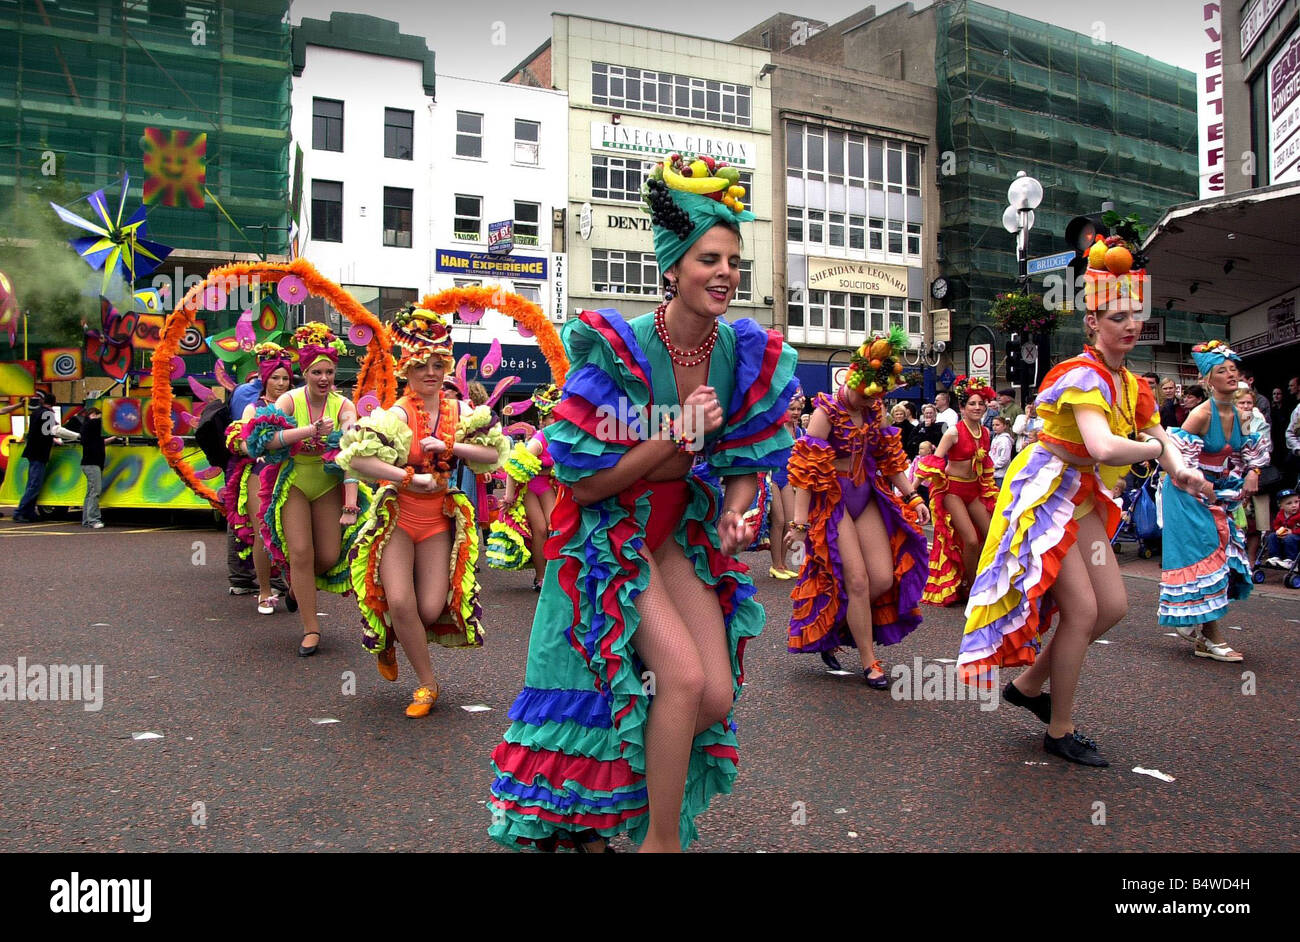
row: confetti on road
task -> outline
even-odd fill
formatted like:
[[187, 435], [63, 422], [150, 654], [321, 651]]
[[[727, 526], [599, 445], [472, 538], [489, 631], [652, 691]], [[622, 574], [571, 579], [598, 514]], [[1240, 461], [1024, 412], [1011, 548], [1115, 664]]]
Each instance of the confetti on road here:
[[1131, 770], [1135, 773], [1147, 775], [1165, 782], [1172, 782], [1176, 780], [1175, 777], [1154, 769], [1147, 769], [1140, 767], [1135, 767]]
[[826, 673], [836, 676], [855, 676], [855, 673], [851, 671], [839, 670], [827, 670]]
[[955, 659], [943, 658], [936, 658], [932, 660], [936, 663], [948, 664], [956, 663]]
[[473, 704], [469, 705], [462, 705], [461, 709], [467, 712], [474, 713], [491, 711], [493, 709], [485, 704]]
[[1051, 763], [1037, 761], [1025, 761], [1024, 764], [1031, 766], [1047, 766]]
[[93, 628], [102, 627], [110, 627], [109, 623], [94, 623], [89, 626]]
[[137, 741], [144, 740], [164, 739], [163, 734], [150, 731], [132, 733], [132, 738]]
[[316, 718], [310, 718], [310, 722], [316, 725], [322, 725], [337, 724], [341, 722], [341, 721], [335, 718], [325, 717], [320, 717]]
[[1229, 626], [1230, 630], [1235, 630], [1239, 631], [1244, 630], [1240, 627], [1242, 626], [1231, 625]]
[[858, 833], [853, 831], [848, 831], [848, 837], [855, 839], [859, 837]]
[[843, 808], [838, 808], [833, 810], [835, 814], [843, 814], [847, 813], [847, 809]]
[[1177, 633], [1171, 632], [1167, 633], [1165, 633], [1165, 636], [1172, 637], [1180, 637]]
[[1093, 643], [1097, 644], [1108, 645], [1112, 643], [1109, 640], [1099, 639], [1093, 642]]

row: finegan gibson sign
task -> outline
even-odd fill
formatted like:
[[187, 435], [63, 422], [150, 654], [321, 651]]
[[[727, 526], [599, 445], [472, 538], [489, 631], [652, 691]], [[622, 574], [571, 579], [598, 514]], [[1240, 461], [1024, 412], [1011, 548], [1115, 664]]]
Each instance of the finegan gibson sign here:
[[908, 297], [908, 266], [892, 265], [834, 259], [821, 259], [810, 257], [808, 261], [808, 290], [838, 291], [856, 294], [878, 295], [894, 297]]
[[630, 124], [613, 125], [601, 122], [591, 122], [591, 146], [593, 150], [630, 153], [650, 158], [662, 158], [674, 152], [687, 152], [704, 154], [723, 160], [738, 168], [753, 169], [755, 162], [755, 149], [752, 144], [734, 139], [714, 136], [710, 133], [667, 131], [636, 127]]

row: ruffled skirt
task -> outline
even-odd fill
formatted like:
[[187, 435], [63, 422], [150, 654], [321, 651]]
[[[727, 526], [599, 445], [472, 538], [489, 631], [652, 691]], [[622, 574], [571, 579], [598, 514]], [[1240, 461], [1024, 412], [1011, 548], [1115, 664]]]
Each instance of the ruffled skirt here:
[[[566, 845], [577, 831], [592, 830], [607, 838], [624, 831], [640, 843], [648, 826], [644, 735], [652, 697], [631, 642], [641, 621], [634, 601], [648, 587], [649, 571], [640, 550], [649, 551], [659, 533], [646, 533], [654, 504], [654, 527], [678, 542], [700, 580], [717, 594], [732, 664], [733, 694], [740, 695], [744, 643], [761, 632], [765, 618], [744, 564], [720, 553], [716, 524], [720, 494], [700, 478], [690, 478], [683, 489], [640, 484], [600, 503], [581, 508], [563, 486], [553, 516], [546, 573], [532, 629], [524, 688], [509, 711], [512, 724], [493, 753], [492, 838], [510, 847], [524, 846], [556, 836]], [[694, 738], [679, 823], [683, 846], [696, 839], [695, 817], [706, 809], [714, 795], [730, 793], [737, 770], [738, 749], [735, 724], [730, 716]]]
[[1066, 555], [1077, 540], [1078, 520], [1095, 507], [1102, 514], [1107, 532], [1112, 537], [1120, 524], [1120, 511], [1094, 468], [1066, 463], [1037, 443], [1021, 452], [1011, 463], [999, 493], [966, 610], [966, 624], [958, 658], [958, 668], [969, 681], [988, 682], [990, 668], [1029, 665], [1035, 661], [1057, 606], [1050, 594]]
[[[810, 507], [805, 559], [792, 594], [793, 614], [789, 627], [788, 650], [793, 653], [821, 652], [855, 644], [846, 622], [847, 598], [838, 543], [842, 529], [852, 531], [854, 518], [847, 514], [852, 509], [863, 512], [868, 492], [880, 510], [895, 561], [894, 582], [890, 590], [871, 603], [873, 643], [887, 646], [897, 643], [918, 627], [921, 621], [919, 606], [927, 571], [926, 562], [928, 549], [924, 536], [893, 493], [874, 476], [859, 486], [860, 494], [846, 494], [847, 477], [839, 476], [831, 491], [814, 491]], [[850, 498], [855, 498], [859, 505], [849, 508]]]
[[[1245, 535], [1232, 516], [1234, 509], [1240, 506], [1239, 500], [1211, 505], [1173, 485], [1165, 475], [1161, 480], [1162, 544], [1162, 575], [1158, 614], [1159, 625], [1167, 627], [1199, 625], [1216, 619], [1226, 612], [1230, 602], [1246, 599], [1253, 589], [1250, 566], [1246, 553]], [[1233, 495], [1239, 493], [1240, 479], [1233, 478], [1215, 485], [1226, 486]]]

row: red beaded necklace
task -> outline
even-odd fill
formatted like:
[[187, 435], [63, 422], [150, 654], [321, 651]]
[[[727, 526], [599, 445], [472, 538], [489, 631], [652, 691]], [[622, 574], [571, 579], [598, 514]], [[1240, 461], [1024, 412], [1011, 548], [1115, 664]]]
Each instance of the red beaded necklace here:
[[716, 342], [719, 330], [717, 320], [713, 321], [712, 328], [705, 340], [699, 347], [691, 350], [684, 350], [675, 346], [670, 339], [665, 317], [668, 302], [663, 302], [654, 312], [654, 324], [657, 335], [666, 348], [673, 363], [683, 367], [694, 367], [708, 359]]

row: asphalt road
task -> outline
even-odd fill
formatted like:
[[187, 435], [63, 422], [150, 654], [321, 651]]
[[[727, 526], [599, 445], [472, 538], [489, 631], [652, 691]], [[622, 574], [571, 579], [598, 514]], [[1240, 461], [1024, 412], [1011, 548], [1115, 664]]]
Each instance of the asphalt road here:
[[[354, 601], [322, 594], [324, 637], [320, 656], [299, 660], [297, 616], [257, 616], [253, 598], [227, 595], [223, 533], [139, 523], [90, 533], [67, 521], [23, 526], [0, 521], [0, 665], [102, 664], [102, 709], [88, 711], [82, 702], [0, 701], [0, 731], [10, 771], [0, 782], [0, 851], [196, 851], [504, 851], [487, 838], [488, 757], [508, 722], [506, 711], [521, 685], [534, 601], [527, 574], [482, 571], [487, 646], [474, 652], [434, 651], [444, 699], [424, 721], [404, 718], [413, 673], [403, 659], [399, 683], [383, 682], [361, 645]], [[1229, 615], [1231, 641], [1248, 656], [1241, 666], [1204, 661], [1155, 625], [1156, 584], [1139, 561], [1127, 561], [1130, 616], [1089, 652], [1075, 720], [1113, 763], [1103, 771], [1066, 765], [1041, 751], [1043, 726], [1024, 710], [972, 702], [896, 700], [849, 677], [829, 675], [816, 657], [785, 653], [789, 584], [767, 578], [768, 557], [750, 553], [769, 626], [746, 650], [746, 690], [738, 705], [742, 765], [733, 795], [719, 797], [700, 823], [702, 851], [1295, 851], [1300, 848], [1297, 651], [1300, 647], [1300, 593], [1281, 589], [1279, 576]], [[891, 666], [955, 658], [961, 613], [927, 608], [923, 627], [883, 655]], [[1132, 771], [1136, 766], [1172, 775], [1171, 783]]]

